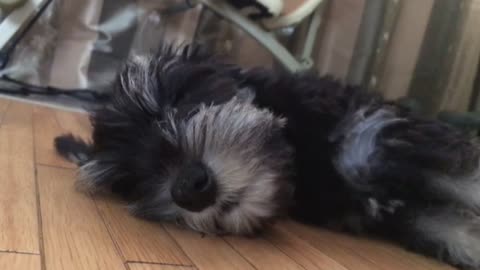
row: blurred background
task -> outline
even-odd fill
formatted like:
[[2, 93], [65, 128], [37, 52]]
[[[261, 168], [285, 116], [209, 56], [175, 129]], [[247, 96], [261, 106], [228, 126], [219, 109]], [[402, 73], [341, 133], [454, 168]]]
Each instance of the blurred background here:
[[[10, 0], [10, 2], [23, 2], [14, 7], [3, 4], [0, 19], [0, 87], [2, 94], [48, 103], [73, 109], [82, 108], [86, 102], [95, 102], [105, 92], [124, 61], [132, 55], [148, 53], [158, 47], [161, 40], [181, 43], [198, 42], [208, 45], [212, 50], [226, 55], [230, 61], [246, 67], [265, 66], [277, 69], [289, 69], [287, 62], [296, 58], [299, 69], [291, 68], [291, 72], [310, 69], [322, 75], [329, 74], [352, 84], [359, 84], [382, 93], [389, 99], [398, 99], [426, 115], [440, 118], [458, 125], [478, 130], [480, 119], [476, 114], [480, 109], [480, 77], [479, 73], [480, 53], [480, 0], [283, 0], [282, 11], [274, 16], [292, 19], [286, 15], [295, 14], [297, 20], [282, 24], [272, 18], [250, 19], [244, 10], [236, 9], [222, 0], [199, 1], [171, 0], [32, 0], [20, 1]], [[309, 4], [308, 11], [299, 15], [299, 10]]]

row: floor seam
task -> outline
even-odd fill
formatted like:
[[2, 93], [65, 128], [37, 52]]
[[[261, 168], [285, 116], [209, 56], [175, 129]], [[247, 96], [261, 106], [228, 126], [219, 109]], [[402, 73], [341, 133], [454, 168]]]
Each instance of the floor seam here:
[[120, 248], [117, 242], [114, 238], [112, 234], [104, 216], [101, 211], [95, 198], [90, 194], [89, 196], [91, 200], [92, 200], [94, 204], [98, 214], [112, 242], [115, 249], [116, 253], [122, 261], [126, 270], [130, 270], [130, 268], [125, 257]]
[[194, 261], [183, 248], [181, 245], [169, 231], [163, 224], [160, 225], [162, 228], [166, 233], [173, 241], [177, 246], [190, 261], [191, 264], [196, 268], [198, 268], [195, 263]]
[[37, 166], [41, 166], [45, 167], [61, 169], [68, 170], [76, 170], [77, 168], [75, 167], [71, 168], [73, 167], [61, 166], [57, 165], [53, 165], [41, 162], [36, 162], [35, 165]]
[[139, 264], [154, 265], [165, 266], [182, 267], [192, 267], [190, 268], [197, 267], [194, 265], [187, 265], [183, 264], [167, 263], [153, 262], [137, 261], [131, 260], [127, 260], [126, 263], [129, 264]]
[[253, 267], [251, 268], [258, 270], [258, 268], [247, 258], [237, 249], [226, 239], [222, 238], [223, 241], [235, 252], [250, 265]]
[[38, 178], [38, 174], [36, 158], [36, 149], [35, 130], [36, 132], [35, 125], [34, 108], [32, 108], [31, 126], [32, 134], [32, 158], [34, 174], [34, 178], [36, 193], [37, 212], [38, 232], [39, 249], [40, 253], [41, 269], [46, 270], [46, 261], [44, 245], [43, 226], [42, 212], [41, 208], [40, 195], [40, 191]]
[[27, 255], [38, 256], [42, 255], [40, 253], [28, 252], [19, 251], [9, 250], [0, 250], [0, 253], [5, 254], [10, 254]]
[[76, 171], [76, 168], [69, 168], [58, 166], [45, 164], [37, 163], [36, 162], [35, 167], [39, 166], [41, 167], [57, 169], [67, 171]]

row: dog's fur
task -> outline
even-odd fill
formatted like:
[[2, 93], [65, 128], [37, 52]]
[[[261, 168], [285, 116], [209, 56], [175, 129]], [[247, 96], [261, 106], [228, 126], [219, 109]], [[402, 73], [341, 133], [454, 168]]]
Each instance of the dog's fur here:
[[[261, 68], [245, 70], [222, 62], [194, 45], [175, 50], [166, 46], [158, 55], [148, 58], [138, 57], [126, 66], [117, 81], [110, 104], [92, 112], [93, 143], [87, 144], [69, 135], [57, 138], [56, 145], [59, 153], [80, 165], [79, 184], [91, 191], [107, 189], [128, 199], [132, 213], [148, 219], [172, 221], [200, 232], [212, 234], [252, 234], [287, 213], [301, 221], [384, 237], [427, 255], [433, 256], [464, 269], [480, 269], [480, 189], [479, 148], [473, 140], [454, 128], [433, 120], [422, 119], [406, 109], [359, 88], [346, 86], [330, 78], [306, 74], [278, 74]], [[215, 178], [217, 187], [215, 203], [201, 211], [188, 211], [176, 205], [169, 190], [178, 177], [192, 162], [202, 162]]]

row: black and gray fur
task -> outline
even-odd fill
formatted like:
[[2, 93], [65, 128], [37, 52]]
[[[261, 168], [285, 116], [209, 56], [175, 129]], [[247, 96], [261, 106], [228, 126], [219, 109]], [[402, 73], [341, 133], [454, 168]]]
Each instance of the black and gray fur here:
[[456, 129], [436, 121], [421, 118], [401, 106], [358, 88], [344, 85], [334, 79], [307, 74], [279, 74], [263, 69], [244, 69], [224, 63], [195, 46], [187, 46], [176, 50], [167, 47], [154, 57], [135, 59], [126, 66], [114, 89], [111, 103], [92, 113], [93, 142], [88, 145], [70, 136], [57, 137], [56, 146], [60, 154], [77, 162], [80, 166], [79, 184], [91, 190], [110, 190], [128, 200], [132, 213], [148, 219], [172, 221], [200, 232], [212, 234], [253, 234], [287, 213], [301, 221], [358, 233], [372, 234], [392, 240], [406, 247], [465, 269], [480, 269], [480, 151], [474, 140]]

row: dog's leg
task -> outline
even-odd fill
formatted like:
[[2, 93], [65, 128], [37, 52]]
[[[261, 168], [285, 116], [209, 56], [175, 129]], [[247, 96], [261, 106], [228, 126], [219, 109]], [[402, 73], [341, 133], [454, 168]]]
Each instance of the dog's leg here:
[[62, 135], [55, 138], [54, 145], [58, 154], [71, 162], [75, 163], [78, 167], [78, 178], [75, 186], [80, 190], [92, 192], [100, 191], [109, 184], [108, 179], [113, 178], [113, 166], [103, 159], [94, 158], [96, 157], [93, 153], [92, 145], [70, 134]]
[[417, 212], [407, 220], [399, 220], [397, 224], [402, 224], [402, 225], [395, 237], [406, 246], [414, 251], [433, 257], [458, 267], [464, 270], [476, 270], [480, 269], [480, 218], [470, 212], [458, 210], [450, 208], [436, 208]]
[[55, 148], [60, 155], [66, 159], [80, 166], [87, 162], [90, 158], [91, 152], [91, 145], [88, 144], [81, 139], [77, 138], [70, 134], [66, 134], [68, 135], [64, 135], [56, 137], [54, 143]]
[[385, 105], [372, 108], [367, 106], [358, 108], [352, 113], [347, 115], [332, 133], [331, 139], [338, 147], [333, 161], [336, 168], [350, 187], [357, 192], [365, 192], [378, 199], [383, 198], [398, 199], [393, 196], [419, 201], [428, 201], [437, 200], [445, 202], [458, 203], [474, 211], [480, 209], [480, 178], [479, 159], [480, 153], [478, 145], [466, 135], [455, 129], [438, 121], [418, 119], [409, 114], [402, 113], [397, 107], [390, 105]]

